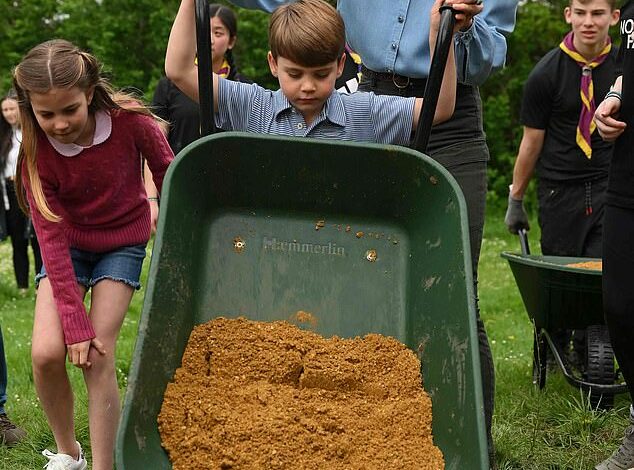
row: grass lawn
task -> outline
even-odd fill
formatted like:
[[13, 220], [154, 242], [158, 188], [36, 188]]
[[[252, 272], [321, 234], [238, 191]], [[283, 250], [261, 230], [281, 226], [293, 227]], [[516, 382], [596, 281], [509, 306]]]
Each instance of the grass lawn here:
[[[518, 240], [507, 233], [502, 221], [503, 213], [491, 212], [487, 217], [480, 267], [480, 304], [494, 355], [496, 371], [496, 405], [493, 429], [500, 469], [590, 469], [613, 450], [618, 443], [627, 424], [629, 398], [623, 395], [616, 398], [614, 411], [596, 412], [589, 409], [586, 397], [567, 383], [559, 372], [549, 373], [545, 389], [539, 393], [532, 384], [532, 327], [526, 314], [507, 262], [500, 257], [501, 251], [518, 251]], [[30, 343], [34, 298], [33, 290], [24, 299], [18, 295], [13, 275], [10, 244], [4, 241], [0, 246], [0, 322], [3, 331], [9, 371], [9, 382], [7, 411], [12, 420], [24, 427], [29, 434], [26, 440], [14, 448], [0, 447], [0, 469], [21, 470], [39, 468], [46, 462], [39, 452], [47, 447], [54, 451], [54, 442], [35, 394], [30, 364]], [[125, 387], [144, 291], [136, 293], [121, 333], [118, 345], [117, 372], [122, 393]], [[69, 367], [76, 394], [77, 431], [79, 439], [90, 456], [86, 410], [86, 395], [81, 374], [77, 369]], [[537, 233], [532, 233], [532, 251], [538, 253]], [[147, 276], [149, 259], [146, 259], [143, 277]]]

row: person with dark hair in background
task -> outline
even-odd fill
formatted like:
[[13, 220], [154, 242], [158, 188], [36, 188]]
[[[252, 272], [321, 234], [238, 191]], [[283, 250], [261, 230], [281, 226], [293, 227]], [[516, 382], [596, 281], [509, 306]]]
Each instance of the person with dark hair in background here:
[[[187, 145], [200, 137], [200, 124], [199, 105], [187, 96], [166, 77], [162, 77], [159, 82], [155, 91], [152, 103], [152, 109], [154, 113], [169, 123], [168, 141], [175, 155]], [[252, 82], [239, 73], [232, 51], [237, 39], [238, 28], [236, 15], [230, 8], [217, 4], [209, 4], [209, 10], [211, 23], [212, 65], [213, 72], [226, 79], [242, 82], [250, 83]]]
[[29, 230], [31, 225], [29, 218], [23, 213], [18, 203], [15, 188], [15, 179], [19, 150], [21, 142], [21, 131], [19, 119], [19, 111], [17, 99], [15, 92], [11, 91], [0, 102], [1, 109], [0, 124], [0, 173], [3, 177], [0, 181], [0, 187], [2, 198], [0, 202], [3, 206], [6, 218], [6, 225], [7, 233], [11, 239], [13, 254], [13, 265], [17, 286], [22, 294], [26, 293], [28, 286], [29, 269], [28, 246], [30, 241], [33, 252], [35, 268], [35, 274], [40, 272], [42, 265], [40, 249], [34, 230]]

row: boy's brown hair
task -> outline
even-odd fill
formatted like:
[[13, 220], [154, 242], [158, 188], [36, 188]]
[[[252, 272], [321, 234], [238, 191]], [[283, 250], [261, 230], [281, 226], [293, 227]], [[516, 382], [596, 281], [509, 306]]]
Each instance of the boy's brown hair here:
[[339, 60], [345, 49], [345, 28], [343, 20], [337, 10], [323, 0], [300, 0], [296, 2], [283, 5], [276, 9], [271, 16], [269, 26], [269, 42], [273, 58], [283, 57], [305, 67], [317, 67]]

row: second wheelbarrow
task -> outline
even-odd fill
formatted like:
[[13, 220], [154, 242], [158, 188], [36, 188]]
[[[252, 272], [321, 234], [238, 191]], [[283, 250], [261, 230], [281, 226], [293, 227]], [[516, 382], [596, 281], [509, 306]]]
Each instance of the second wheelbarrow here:
[[[547, 358], [551, 354], [569, 383], [588, 392], [591, 407], [606, 409], [612, 407], [615, 394], [627, 392], [625, 384], [619, 383], [619, 376], [603, 315], [601, 269], [596, 267], [600, 260], [590, 258], [532, 255], [528, 253], [528, 244], [525, 233], [520, 233], [523, 254], [504, 252], [501, 256], [508, 260], [528, 315], [534, 326], [533, 369], [533, 382], [541, 388], [545, 386], [547, 367]], [[585, 352], [582, 372], [573, 370], [564, 352], [553, 338], [553, 333], [559, 330], [585, 330]]]

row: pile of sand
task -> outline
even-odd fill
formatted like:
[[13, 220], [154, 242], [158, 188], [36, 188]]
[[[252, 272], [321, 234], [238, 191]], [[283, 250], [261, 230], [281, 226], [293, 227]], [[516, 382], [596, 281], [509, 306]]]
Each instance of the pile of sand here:
[[193, 329], [181, 366], [176, 372], [173, 383], [168, 385], [158, 422], [163, 445], [175, 469], [441, 469], [445, 464], [440, 450], [433, 445], [431, 429], [431, 401], [421, 386], [420, 363], [413, 352], [395, 339], [373, 334], [357, 339], [325, 338], [285, 322], [256, 322], [247, 320], [219, 318]]

